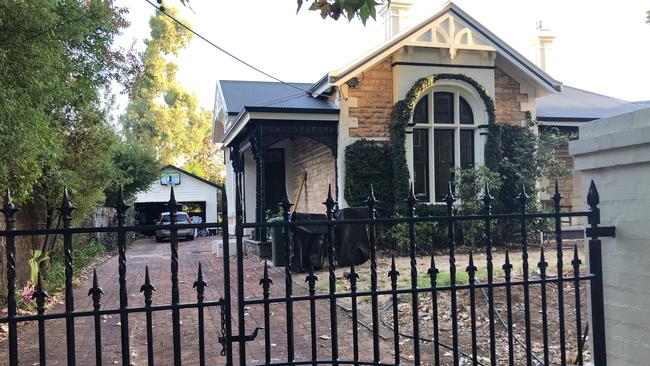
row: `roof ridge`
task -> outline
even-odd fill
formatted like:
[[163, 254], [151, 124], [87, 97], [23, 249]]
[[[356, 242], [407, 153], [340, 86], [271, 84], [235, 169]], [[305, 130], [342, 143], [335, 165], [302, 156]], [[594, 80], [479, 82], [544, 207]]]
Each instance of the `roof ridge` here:
[[631, 102], [629, 101], [603, 94], [576, 87], [575, 87], [568, 85], [564, 85], [564, 87], [565, 87], [581, 91], [582, 92], [587, 93], [593, 95], [604, 97], [617, 100], [622, 102], [629, 103]]
[[282, 82], [274, 81], [254, 80], [244, 80], [224, 79], [219, 79], [219, 82], [235, 82], [256, 83], [277, 84], [281, 85], [284, 84], [298, 84], [313, 85], [313, 83], [307, 82]]

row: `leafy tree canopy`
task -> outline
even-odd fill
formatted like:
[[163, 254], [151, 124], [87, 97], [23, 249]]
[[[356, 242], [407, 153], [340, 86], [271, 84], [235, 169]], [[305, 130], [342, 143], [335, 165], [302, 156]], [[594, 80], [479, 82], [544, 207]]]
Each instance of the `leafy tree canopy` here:
[[[369, 17], [376, 21], [376, 7], [390, 2], [390, 0], [313, 0], [308, 9], [312, 11], [318, 11], [323, 19], [330, 18], [337, 20], [342, 16], [346, 18], [350, 21], [356, 17], [365, 25]], [[302, 8], [303, 4], [309, 2], [309, 0], [297, 0], [298, 8], [298, 12]]]
[[[189, 43], [192, 38], [192, 34], [162, 13], [158, 12], [150, 20], [151, 36], [146, 42], [146, 49], [141, 55], [143, 71], [136, 79], [126, 113], [121, 118], [124, 128], [133, 140], [137, 141], [143, 146], [150, 146], [154, 148], [157, 156], [163, 163], [175, 165], [212, 181], [223, 181], [223, 166], [219, 151], [211, 141], [211, 126], [212, 116], [211, 112], [199, 107], [197, 98], [182, 87], [176, 79], [177, 65], [173, 61], [173, 57], [178, 55]], [[166, 12], [178, 19], [178, 9], [167, 7]]]
[[[8, 0], [0, 6], [3, 14], [0, 21], [0, 121], [0, 187], [11, 189], [16, 200], [26, 202], [36, 198], [46, 201], [48, 209], [48, 226], [52, 223], [51, 215], [59, 204], [64, 186], [68, 187], [79, 210], [75, 216], [82, 218], [104, 200], [104, 189], [120, 182], [122, 172], [115, 166], [116, 152], [122, 149], [123, 140], [116, 132], [110, 118], [110, 105], [107, 91], [112, 82], [119, 82], [129, 86], [138, 67], [137, 59], [126, 50], [113, 47], [113, 40], [127, 24], [123, 17], [125, 9], [114, 6], [111, 0], [34, 0], [30, 1]], [[130, 187], [136, 191], [145, 187], [141, 184]]]

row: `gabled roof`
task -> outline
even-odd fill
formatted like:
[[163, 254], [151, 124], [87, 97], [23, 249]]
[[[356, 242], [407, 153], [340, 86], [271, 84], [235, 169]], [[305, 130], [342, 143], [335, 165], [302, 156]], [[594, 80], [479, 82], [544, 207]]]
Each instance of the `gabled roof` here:
[[536, 109], [537, 119], [541, 121], [573, 121], [577, 122], [586, 121], [609, 117], [650, 107], [650, 102], [646, 101], [636, 102], [631, 102], [599, 94], [568, 86], [564, 86], [561, 93], [547, 95], [536, 99]]
[[[392, 38], [386, 41], [360, 58], [339, 70], [329, 73], [329, 82], [339, 84], [344, 82], [355, 74], [360, 69], [369, 67], [379, 62], [403, 46], [411, 44], [424, 46], [425, 42], [419, 42], [417, 37], [427, 37], [425, 33], [427, 27], [440, 18], [448, 14], [453, 16], [455, 20], [459, 21], [472, 32], [480, 36], [481, 40], [475, 44], [475, 40], [467, 41], [468, 45], [473, 46], [477, 49], [488, 49], [493, 50], [516, 68], [520, 69], [535, 82], [549, 92], [561, 92], [561, 83], [554, 79], [541, 69], [503, 41], [453, 3], [449, 1], [440, 11], [418, 24], [406, 29]], [[435, 41], [435, 35], [429, 35], [429, 43], [434, 44], [445, 44]], [[323, 83], [319, 81], [312, 87], [315, 91]], [[456, 34], [461, 40], [464, 35], [460, 32]], [[449, 44], [453, 43], [459, 39], [453, 39]]]
[[261, 81], [220, 80], [219, 82], [224, 101], [224, 107], [228, 115], [239, 115], [243, 110], [252, 111], [265, 111], [270, 112], [275, 111], [298, 112], [321, 111], [325, 113], [332, 111], [338, 112], [338, 107], [333, 103], [325, 99], [312, 97], [307, 91], [313, 84], [307, 83], [286, 83]]

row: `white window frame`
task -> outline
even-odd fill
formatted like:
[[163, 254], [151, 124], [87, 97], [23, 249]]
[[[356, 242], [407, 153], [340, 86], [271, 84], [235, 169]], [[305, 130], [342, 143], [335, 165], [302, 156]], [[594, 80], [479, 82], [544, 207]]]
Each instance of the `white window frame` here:
[[[479, 96], [476, 91], [454, 80], [444, 80], [437, 83], [435, 87], [422, 94], [421, 98], [428, 94], [428, 119], [427, 123], [421, 123], [411, 124], [412, 129], [424, 129], [428, 130], [429, 148], [429, 175], [428, 179], [429, 199], [429, 203], [435, 203], [435, 160], [434, 131], [437, 129], [450, 130], [454, 130], [454, 166], [460, 166], [460, 130], [474, 130], [474, 161], [476, 166], [484, 164], [484, 154], [485, 136], [481, 136], [479, 126], [487, 124], [487, 113]], [[434, 92], [448, 92], [454, 94], [454, 122], [441, 124], [439, 123], [433, 123], [434, 115]], [[460, 99], [461, 95], [467, 101], [472, 110], [474, 120], [474, 124], [460, 124]], [[411, 180], [414, 180], [413, 143], [413, 135], [412, 132], [407, 140], [407, 159]]]

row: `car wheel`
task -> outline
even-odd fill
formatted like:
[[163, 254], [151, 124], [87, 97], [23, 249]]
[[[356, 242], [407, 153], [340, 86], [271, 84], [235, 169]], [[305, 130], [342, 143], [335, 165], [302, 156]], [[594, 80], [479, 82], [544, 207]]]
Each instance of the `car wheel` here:
[[157, 243], [160, 243], [164, 240], [160, 237], [156, 236], [155, 239]]
[[190, 235], [192, 236], [188, 236], [187, 239], [187, 240], [192, 241], [193, 241], [195, 237], [193, 236], [195, 235]]

